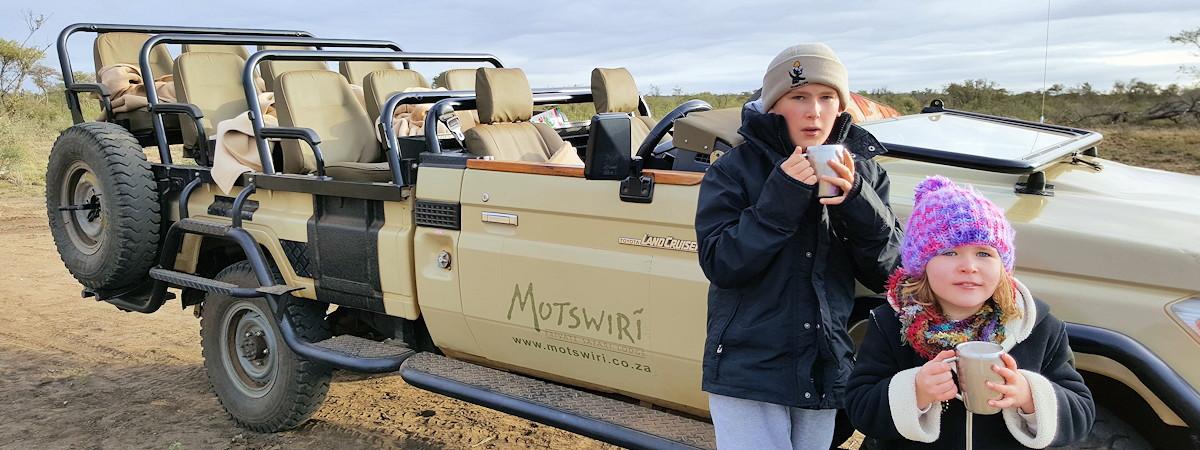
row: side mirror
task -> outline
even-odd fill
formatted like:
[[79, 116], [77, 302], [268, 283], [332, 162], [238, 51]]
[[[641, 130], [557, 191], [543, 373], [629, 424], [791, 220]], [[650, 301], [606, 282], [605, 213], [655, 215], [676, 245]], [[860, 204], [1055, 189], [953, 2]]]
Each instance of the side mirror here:
[[590, 127], [589, 138], [584, 160], [584, 177], [590, 180], [621, 180], [619, 197], [624, 202], [643, 203], [650, 203], [653, 197], [654, 177], [642, 174], [643, 163], [641, 159], [631, 155], [635, 144], [632, 139], [631, 128], [632, 116], [622, 113], [603, 113], [593, 116]]
[[588, 141], [584, 161], [584, 175], [587, 180], [623, 180], [629, 176], [632, 163], [632, 152], [633, 146], [631, 130], [631, 118], [628, 114], [618, 113], [603, 113], [593, 116], [591, 121]]

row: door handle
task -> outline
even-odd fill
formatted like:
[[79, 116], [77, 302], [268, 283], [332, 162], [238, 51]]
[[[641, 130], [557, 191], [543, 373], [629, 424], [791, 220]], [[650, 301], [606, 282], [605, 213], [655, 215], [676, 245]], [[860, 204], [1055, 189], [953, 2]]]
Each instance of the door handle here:
[[515, 214], [491, 212], [482, 212], [481, 220], [484, 222], [516, 226], [518, 225], [518, 216]]

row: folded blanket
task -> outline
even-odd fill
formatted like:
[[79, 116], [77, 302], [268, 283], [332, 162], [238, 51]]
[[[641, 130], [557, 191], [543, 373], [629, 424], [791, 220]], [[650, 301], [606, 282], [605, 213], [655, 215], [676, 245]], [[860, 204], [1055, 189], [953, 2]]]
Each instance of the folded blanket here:
[[[240, 175], [245, 172], [261, 172], [263, 168], [259, 154], [252, 123], [247, 112], [230, 119], [219, 122], [217, 126], [215, 155], [211, 175], [222, 192], [228, 195]], [[268, 92], [259, 95], [260, 106], [264, 108], [263, 121], [265, 127], [279, 126], [275, 114], [273, 93]]]
[[[139, 110], [148, 106], [146, 88], [138, 67], [130, 64], [114, 64], [100, 69], [97, 74], [101, 84], [107, 88], [111, 95], [110, 100], [113, 114]], [[176, 101], [175, 87], [172, 74], [166, 74], [155, 78], [154, 85], [160, 102], [167, 103]], [[101, 115], [97, 120], [102, 121], [106, 120], [105, 113], [101, 111]]]

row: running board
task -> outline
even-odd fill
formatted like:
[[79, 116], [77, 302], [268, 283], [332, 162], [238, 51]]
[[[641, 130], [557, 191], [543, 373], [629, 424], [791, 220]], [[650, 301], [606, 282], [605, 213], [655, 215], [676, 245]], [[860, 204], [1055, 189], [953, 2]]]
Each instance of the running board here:
[[708, 422], [679, 416], [560, 385], [423, 352], [408, 358], [400, 369], [401, 377], [410, 385], [583, 435], [629, 449], [716, 449], [714, 427]]

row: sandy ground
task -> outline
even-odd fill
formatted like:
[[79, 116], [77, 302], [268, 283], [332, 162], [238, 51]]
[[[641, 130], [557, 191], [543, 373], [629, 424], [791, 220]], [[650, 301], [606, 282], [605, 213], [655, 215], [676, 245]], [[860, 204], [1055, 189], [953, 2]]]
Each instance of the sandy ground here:
[[122, 313], [113, 306], [80, 297], [80, 288], [61, 263], [51, 240], [40, 195], [12, 195], [0, 195], [0, 355], [0, 449], [61, 448], [165, 449], [278, 448], [414, 448], [418, 449], [523, 448], [613, 448], [598, 441], [409, 387], [397, 376], [364, 377], [341, 373], [336, 375], [327, 399], [312, 420], [295, 431], [265, 435], [240, 429], [229, 420], [210, 389], [201, 361], [198, 320], [171, 301], [155, 314]]

